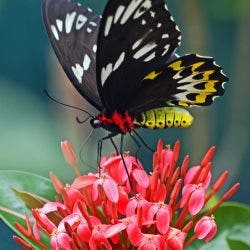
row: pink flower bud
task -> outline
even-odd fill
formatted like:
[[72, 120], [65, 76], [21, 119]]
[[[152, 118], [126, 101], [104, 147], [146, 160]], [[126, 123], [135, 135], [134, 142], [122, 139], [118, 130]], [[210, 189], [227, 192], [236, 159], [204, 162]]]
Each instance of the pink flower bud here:
[[217, 226], [214, 220], [214, 217], [204, 216], [198, 221], [194, 229], [195, 234], [198, 239], [204, 239], [206, 243], [207, 242], [210, 241], [215, 235], [217, 231]]
[[70, 142], [66, 140], [61, 142], [61, 149], [64, 157], [67, 163], [71, 166], [76, 166], [78, 162], [78, 159], [72, 146]]

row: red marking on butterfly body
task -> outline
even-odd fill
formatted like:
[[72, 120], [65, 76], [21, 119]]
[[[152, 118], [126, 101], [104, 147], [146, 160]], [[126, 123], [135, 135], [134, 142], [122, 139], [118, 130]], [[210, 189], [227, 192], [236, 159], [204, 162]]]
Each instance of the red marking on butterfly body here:
[[104, 126], [107, 125], [116, 125], [122, 133], [126, 133], [132, 131], [134, 128], [133, 120], [131, 116], [128, 112], [126, 112], [123, 114], [121, 114], [116, 111], [109, 117], [102, 113], [97, 118]]

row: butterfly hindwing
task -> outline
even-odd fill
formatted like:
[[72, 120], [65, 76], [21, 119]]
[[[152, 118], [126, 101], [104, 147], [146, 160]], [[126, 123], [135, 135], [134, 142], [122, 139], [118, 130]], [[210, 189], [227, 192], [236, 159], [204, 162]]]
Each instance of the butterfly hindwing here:
[[129, 110], [134, 113], [138, 113], [147, 110], [158, 107], [171, 106], [179, 106], [183, 107], [194, 106], [206, 106], [211, 104], [215, 98], [224, 94], [224, 84], [228, 79], [223, 73], [221, 67], [216, 64], [213, 58], [199, 56], [194, 54], [190, 54], [178, 58], [161, 67], [158, 68], [146, 74], [141, 83], [140, 88], [135, 97], [131, 101], [129, 105]]
[[164, 65], [175, 50], [180, 42], [180, 33], [163, 0], [118, 0], [116, 1], [109, 1], [105, 9], [101, 23], [98, 38], [97, 65], [97, 81], [102, 101], [107, 109], [112, 112], [115, 108], [119, 111], [125, 111], [131, 99], [137, 94], [140, 83], [143, 78], [152, 68]]
[[102, 110], [102, 104], [98, 93], [96, 81], [96, 62], [97, 40], [100, 20], [101, 18], [93, 13], [90, 9], [84, 7], [79, 4], [66, 0], [44, 0], [42, 6], [44, 22], [51, 42], [55, 52], [65, 72], [73, 84], [82, 96], [100, 111]]

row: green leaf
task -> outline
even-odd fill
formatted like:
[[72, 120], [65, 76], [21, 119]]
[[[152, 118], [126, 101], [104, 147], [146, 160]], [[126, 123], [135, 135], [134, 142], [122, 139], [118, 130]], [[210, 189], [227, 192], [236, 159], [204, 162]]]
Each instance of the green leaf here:
[[18, 171], [14, 171], [0, 170], [0, 184], [1, 182], [0, 191], [0, 218], [11, 228], [20, 235], [14, 226], [14, 222], [17, 222], [26, 227], [22, 216], [26, 213], [30, 214], [29, 210], [25, 204], [20, 198], [24, 199], [28, 199], [33, 195], [27, 195], [33, 193], [48, 200], [54, 200], [55, 192], [53, 187], [49, 179], [33, 174], [25, 172]]
[[[227, 250], [250, 249], [250, 207], [245, 205], [230, 202], [225, 204], [214, 213], [216, 224], [217, 222], [218, 230], [216, 237], [208, 243], [204, 243], [203, 241], [195, 241], [186, 249], [191, 250], [197, 250], [195, 249], [204, 250], [216, 250], [220, 249]], [[241, 248], [241, 246], [247, 247], [249, 248]]]
[[250, 248], [250, 246], [243, 242], [235, 240], [228, 239], [227, 242], [228, 240], [228, 244], [230, 248], [230, 250], [249, 250]]

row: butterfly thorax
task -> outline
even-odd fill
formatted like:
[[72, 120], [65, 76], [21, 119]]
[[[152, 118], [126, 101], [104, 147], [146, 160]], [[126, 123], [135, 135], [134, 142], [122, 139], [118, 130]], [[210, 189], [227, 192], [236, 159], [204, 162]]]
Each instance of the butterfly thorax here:
[[[98, 121], [99, 121], [99, 127], [103, 127], [103, 128], [113, 132], [114, 133], [124, 133], [131, 132], [134, 128], [133, 117], [128, 112], [122, 113], [116, 111], [109, 115], [108, 115], [104, 113], [99, 114], [95, 119]], [[92, 127], [95, 127], [95, 123], [94, 125], [93, 122], [91, 123]]]

